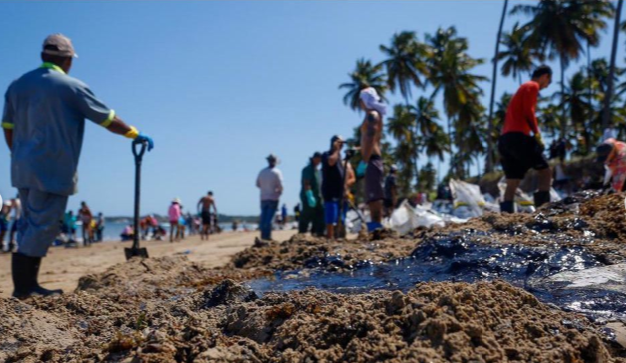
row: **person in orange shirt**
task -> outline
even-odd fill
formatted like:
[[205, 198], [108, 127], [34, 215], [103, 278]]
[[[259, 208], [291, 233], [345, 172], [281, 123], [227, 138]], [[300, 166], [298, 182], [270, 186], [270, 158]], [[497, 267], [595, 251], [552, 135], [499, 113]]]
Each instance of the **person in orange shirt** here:
[[611, 189], [616, 192], [624, 191], [624, 185], [626, 181], [626, 143], [618, 141], [613, 138], [608, 138], [604, 143], [597, 147], [596, 151], [597, 157], [597, 162], [604, 163], [609, 173], [605, 178], [604, 184], [611, 182]]
[[506, 191], [500, 206], [502, 213], [514, 213], [514, 199], [515, 193], [527, 171], [532, 168], [538, 171], [538, 191], [534, 194], [535, 206], [538, 207], [550, 201], [551, 171], [548, 163], [543, 153], [545, 149], [538, 126], [535, 113], [539, 91], [548, 87], [552, 79], [552, 69], [548, 66], [542, 65], [533, 72], [531, 81], [524, 83], [518, 90], [509, 103], [502, 131], [498, 141], [498, 149], [506, 180]]

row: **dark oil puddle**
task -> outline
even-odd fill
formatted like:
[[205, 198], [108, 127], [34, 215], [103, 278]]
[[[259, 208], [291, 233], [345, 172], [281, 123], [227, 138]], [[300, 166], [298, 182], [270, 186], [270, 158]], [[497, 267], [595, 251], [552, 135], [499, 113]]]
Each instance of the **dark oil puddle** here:
[[331, 265], [344, 267], [340, 256], [330, 256], [326, 259], [310, 261], [306, 269], [298, 271], [277, 272], [273, 279], [261, 279], [248, 282], [253, 290], [260, 295], [269, 292], [280, 292], [303, 289], [311, 287], [338, 293], [361, 293], [379, 289], [407, 291], [420, 282], [439, 282], [443, 281], [470, 282], [485, 280], [501, 279], [532, 293], [544, 302], [553, 304], [565, 310], [583, 313], [593, 320], [626, 319], [626, 294], [615, 289], [606, 289], [600, 284], [593, 284], [582, 287], [571, 288], [569, 281], [552, 281], [551, 276], [568, 271], [580, 271], [604, 266], [602, 260], [578, 247], [562, 247], [554, 243], [539, 247], [531, 247], [515, 245], [497, 245], [480, 243], [476, 240], [484, 237], [479, 233], [469, 235], [441, 236], [427, 239], [407, 258], [384, 264], [373, 264], [367, 261], [346, 272], [333, 272], [324, 267]]

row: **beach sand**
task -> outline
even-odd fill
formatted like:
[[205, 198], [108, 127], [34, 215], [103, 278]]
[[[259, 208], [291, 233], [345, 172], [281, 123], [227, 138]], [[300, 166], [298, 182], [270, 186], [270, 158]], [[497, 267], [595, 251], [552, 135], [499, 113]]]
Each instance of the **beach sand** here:
[[[40, 283], [45, 287], [51, 289], [61, 288], [67, 292], [73, 291], [76, 287], [80, 277], [88, 274], [101, 273], [111, 266], [125, 261], [123, 248], [132, 246], [130, 242], [106, 242], [96, 244], [87, 248], [72, 248], [54, 247], [49, 250], [48, 257], [43, 260], [40, 273]], [[187, 237], [183, 242], [171, 243], [164, 241], [147, 241], [142, 243], [142, 247], [147, 247], [150, 257], [185, 255], [193, 262], [198, 262], [207, 267], [215, 267], [225, 265], [233, 255], [252, 245], [259, 232], [238, 232], [213, 235], [209, 241], [201, 241], [199, 236]], [[0, 297], [9, 297], [13, 289], [11, 274], [11, 256], [3, 253], [0, 257]], [[289, 238], [298, 231], [273, 231], [273, 238], [281, 241]]]
[[[545, 285], [544, 277], [553, 273], [552, 255], [566, 268], [587, 261], [594, 267], [626, 263], [626, 231], [623, 227], [623, 195], [601, 196], [581, 194], [547, 206], [534, 215], [504, 215], [488, 213], [465, 224], [432, 229], [418, 228], [403, 239], [388, 230], [335, 242], [286, 232], [276, 233], [276, 242], [253, 243], [255, 234], [223, 235], [207, 243], [195, 238], [173, 246], [166, 242], [147, 244], [152, 258], [123, 263], [123, 244], [102, 245], [80, 250], [54, 250], [44, 266], [42, 280], [76, 292], [50, 298], [37, 297], [23, 301], [0, 298], [0, 362], [46, 362], [91, 361], [160, 363], [164, 362], [275, 363], [312, 362], [344, 363], [399, 362], [434, 363], [465, 362], [590, 362], [626, 363], [626, 336], [621, 315], [594, 314], [591, 319], [559, 299], [542, 300], [523, 288], [528, 285], [539, 294], [556, 286], [563, 296], [571, 296], [559, 285]], [[600, 294], [611, 298], [606, 301], [580, 289], [587, 308], [617, 310], [610, 299], [621, 299], [621, 295]], [[331, 290], [341, 271], [351, 278], [349, 288], [363, 286], [372, 277], [376, 279], [368, 290]], [[416, 282], [411, 273], [435, 273], [449, 281]], [[286, 292], [263, 290], [264, 282], [285, 284]], [[318, 288], [304, 287], [308, 277], [320, 283]], [[8, 255], [0, 262], [8, 272]], [[467, 275], [468, 282], [456, 281], [460, 274]], [[10, 287], [9, 274], [5, 273], [4, 286]], [[397, 259], [407, 259], [407, 265], [398, 264]], [[375, 289], [383, 283], [392, 289]], [[402, 277], [410, 277], [403, 286]]]

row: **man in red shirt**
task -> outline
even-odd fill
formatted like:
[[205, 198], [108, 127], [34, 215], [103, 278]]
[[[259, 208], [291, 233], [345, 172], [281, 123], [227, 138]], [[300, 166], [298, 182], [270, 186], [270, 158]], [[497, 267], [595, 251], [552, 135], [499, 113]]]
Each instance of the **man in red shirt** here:
[[498, 141], [498, 149], [507, 184], [503, 201], [500, 206], [503, 213], [514, 213], [514, 199], [515, 193], [526, 173], [531, 168], [538, 171], [538, 190], [534, 195], [535, 206], [538, 207], [550, 201], [551, 171], [548, 163], [543, 154], [545, 147], [539, 130], [535, 113], [539, 91], [546, 88], [551, 84], [552, 72], [550, 66], [542, 65], [535, 70], [532, 75], [532, 80], [523, 84], [510, 101], [501, 135]]

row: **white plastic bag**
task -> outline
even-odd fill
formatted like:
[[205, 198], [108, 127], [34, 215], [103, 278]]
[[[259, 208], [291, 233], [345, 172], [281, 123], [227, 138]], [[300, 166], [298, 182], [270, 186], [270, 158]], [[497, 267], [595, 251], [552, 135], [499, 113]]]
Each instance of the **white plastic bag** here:
[[424, 206], [417, 206], [414, 208], [405, 200], [392, 214], [389, 220], [389, 227], [395, 230], [401, 235], [408, 233], [418, 227], [446, 226], [443, 218], [429, 208], [425, 208]]
[[551, 188], [550, 191], [550, 202], [557, 202], [561, 200], [562, 200], [562, 198], [560, 194], [554, 189], [556, 188]]
[[413, 225], [412, 214], [410, 210], [406, 207], [408, 204], [405, 200], [398, 208], [394, 210], [389, 220], [389, 228], [390, 228], [396, 231], [401, 235], [405, 234], [409, 232], [414, 229]]
[[480, 217], [483, 213], [483, 208], [486, 203], [478, 185], [473, 184], [453, 179], [451, 179], [449, 185], [454, 197], [454, 210], [453, 214], [457, 217], [462, 218]]

